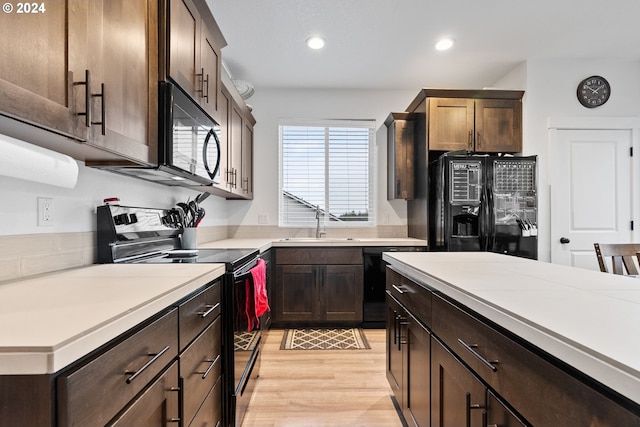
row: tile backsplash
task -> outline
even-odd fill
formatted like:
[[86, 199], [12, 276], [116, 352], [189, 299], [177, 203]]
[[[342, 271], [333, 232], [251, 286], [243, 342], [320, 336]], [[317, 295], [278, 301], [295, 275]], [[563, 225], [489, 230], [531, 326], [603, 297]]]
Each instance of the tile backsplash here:
[[74, 233], [30, 234], [24, 235], [0, 236], [0, 281], [13, 280], [50, 272], [92, 264], [95, 258], [95, 232]]
[[[36, 234], [0, 236], [0, 283], [16, 280], [51, 272], [90, 265], [96, 262], [96, 232], [89, 232]], [[197, 243], [202, 243], [232, 238], [267, 237], [265, 238], [305, 237], [312, 236], [314, 230], [308, 229], [288, 229], [266, 226], [213, 226], [198, 228]], [[407, 237], [406, 226], [383, 226], [375, 228], [328, 229], [328, 237]]]

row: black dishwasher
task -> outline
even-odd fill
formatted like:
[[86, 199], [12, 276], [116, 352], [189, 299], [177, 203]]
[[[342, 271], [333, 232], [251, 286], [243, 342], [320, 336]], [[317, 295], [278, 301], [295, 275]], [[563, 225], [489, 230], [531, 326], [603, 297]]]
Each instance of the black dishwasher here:
[[386, 304], [385, 300], [386, 278], [386, 262], [382, 260], [382, 252], [419, 252], [426, 251], [427, 247], [396, 246], [392, 247], [363, 247], [364, 282], [363, 303], [363, 328], [385, 328], [386, 324]]

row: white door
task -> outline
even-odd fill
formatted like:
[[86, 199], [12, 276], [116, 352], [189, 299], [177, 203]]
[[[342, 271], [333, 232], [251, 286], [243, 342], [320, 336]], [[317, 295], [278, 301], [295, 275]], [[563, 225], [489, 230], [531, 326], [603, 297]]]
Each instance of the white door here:
[[632, 130], [592, 130], [558, 129], [552, 137], [550, 151], [551, 173], [551, 261], [555, 263], [598, 270], [598, 266], [593, 244], [597, 242], [632, 242], [633, 235], [631, 227], [632, 213], [632, 158], [629, 153], [632, 143]]

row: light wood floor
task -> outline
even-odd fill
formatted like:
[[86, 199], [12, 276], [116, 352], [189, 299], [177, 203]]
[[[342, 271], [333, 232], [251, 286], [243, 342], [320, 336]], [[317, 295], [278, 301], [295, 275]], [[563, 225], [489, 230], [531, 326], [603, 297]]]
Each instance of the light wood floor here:
[[261, 361], [260, 375], [242, 427], [334, 427], [340, 426], [359, 427], [402, 427], [401, 422], [391, 400], [391, 391], [385, 375], [385, 330], [364, 330], [372, 350], [279, 350], [283, 334], [282, 330], [267, 331]]

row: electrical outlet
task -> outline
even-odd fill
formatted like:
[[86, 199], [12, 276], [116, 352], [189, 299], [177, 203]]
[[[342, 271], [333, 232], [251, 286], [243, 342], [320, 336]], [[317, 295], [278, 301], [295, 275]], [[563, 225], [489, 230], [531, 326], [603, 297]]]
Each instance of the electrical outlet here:
[[51, 198], [38, 197], [38, 226], [53, 226], [53, 199]]
[[264, 213], [260, 213], [258, 216], [258, 224], [268, 224], [268, 214]]

